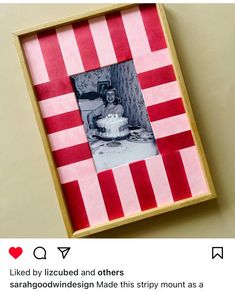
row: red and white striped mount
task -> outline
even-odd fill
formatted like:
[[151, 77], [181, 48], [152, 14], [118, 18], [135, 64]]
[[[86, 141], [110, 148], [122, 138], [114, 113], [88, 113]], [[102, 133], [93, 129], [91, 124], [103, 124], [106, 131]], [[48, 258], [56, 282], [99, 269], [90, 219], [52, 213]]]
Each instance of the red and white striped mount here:
[[[180, 92], [162, 29], [157, 10], [155, 5], [141, 5], [137, 7], [76, 23], [27, 37], [23, 38], [23, 46], [32, 77], [33, 83], [53, 152], [54, 160], [58, 170], [68, 209], [74, 230], [78, 230], [110, 221], [122, 217], [198, 195], [206, 194], [208, 190], [192, 135], [188, 118], [185, 111]], [[127, 60], [133, 60], [160, 155], [105, 171], [97, 173], [94, 164], [81, 117], [69, 76]]]

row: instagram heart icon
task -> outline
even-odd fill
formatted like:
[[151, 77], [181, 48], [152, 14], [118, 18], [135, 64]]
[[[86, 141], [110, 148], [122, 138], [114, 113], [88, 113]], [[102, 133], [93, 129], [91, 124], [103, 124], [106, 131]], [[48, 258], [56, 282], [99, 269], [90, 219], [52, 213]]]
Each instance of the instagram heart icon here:
[[20, 247], [12, 247], [9, 249], [9, 253], [13, 258], [18, 259], [16, 258], [20, 257], [23, 252], [22, 248]]

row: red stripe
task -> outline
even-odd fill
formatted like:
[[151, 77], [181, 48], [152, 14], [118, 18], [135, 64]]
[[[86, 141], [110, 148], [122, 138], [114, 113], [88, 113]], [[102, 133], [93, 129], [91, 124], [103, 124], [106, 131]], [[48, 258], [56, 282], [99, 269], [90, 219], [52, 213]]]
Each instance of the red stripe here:
[[153, 4], [149, 5], [147, 4], [143, 4], [145, 5], [140, 5], [140, 9], [143, 21], [147, 35], [151, 50], [154, 51], [163, 49], [167, 47], [166, 41], [164, 35], [161, 24], [156, 5]]
[[141, 210], [146, 210], [152, 208], [157, 207], [157, 205], [155, 197], [153, 190], [148, 173], [147, 167], [146, 166], [145, 161], [139, 161], [129, 164], [129, 165], [133, 180], [141, 208]]
[[184, 104], [183, 106], [182, 98], [178, 98], [176, 99], [158, 104], [147, 107], [147, 109], [149, 116], [151, 122], [159, 120], [173, 116], [185, 113]]
[[161, 138], [157, 139], [156, 141], [160, 154], [164, 154], [172, 152], [185, 148], [190, 147], [194, 145], [194, 142], [192, 134], [190, 130], [188, 131], [187, 131], [176, 134]]
[[116, 12], [111, 14], [106, 15], [106, 19], [112, 41], [116, 56], [118, 62], [124, 61], [128, 60], [132, 58], [132, 56], [128, 41], [123, 22], [120, 12]]
[[55, 80], [42, 84], [36, 85], [34, 87], [35, 91], [38, 101], [44, 100], [47, 99], [74, 92], [71, 82], [70, 78], [68, 77], [65, 77]]
[[166, 83], [175, 81], [176, 79], [172, 65], [168, 65], [168, 66], [163, 67], [138, 74], [138, 76], [140, 83], [142, 89], [144, 89], [155, 86], [161, 85]]
[[54, 151], [53, 150], [53, 155], [56, 166], [59, 167], [63, 166], [82, 161], [83, 160], [89, 159], [93, 157], [92, 156], [89, 145], [88, 143], [85, 143], [81, 144], [62, 149]]
[[41, 48], [48, 74], [50, 80], [52, 80], [67, 76], [67, 73], [62, 54], [58, 40], [57, 35], [55, 30], [49, 30], [51, 31], [47, 31], [39, 33], [38, 36], [39, 43]]
[[107, 213], [110, 221], [111, 220], [116, 219], [124, 216], [124, 214], [119, 196], [112, 170], [107, 170], [102, 172], [98, 173], [98, 178], [105, 204]]
[[170, 154], [164, 155], [162, 156], [169, 183], [174, 201], [178, 201], [184, 199], [192, 197], [191, 191], [190, 188], [185, 171], [181, 157], [179, 152], [175, 152]]
[[78, 126], [83, 124], [83, 122], [81, 118], [80, 111], [78, 110], [74, 110], [76, 111], [72, 111], [57, 115], [49, 117], [43, 119], [48, 135], [49, 134], [67, 129]]
[[73, 27], [80, 54], [85, 71], [92, 70], [100, 67], [100, 65], [98, 57], [93, 39], [89, 25], [88, 21], [85, 21], [74, 24], [73, 23]]
[[73, 182], [62, 184], [63, 192], [68, 211], [72, 224], [74, 232], [75, 231], [81, 229], [86, 228], [90, 226], [85, 207], [81, 193], [80, 188], [77, 181], [73, 181]]

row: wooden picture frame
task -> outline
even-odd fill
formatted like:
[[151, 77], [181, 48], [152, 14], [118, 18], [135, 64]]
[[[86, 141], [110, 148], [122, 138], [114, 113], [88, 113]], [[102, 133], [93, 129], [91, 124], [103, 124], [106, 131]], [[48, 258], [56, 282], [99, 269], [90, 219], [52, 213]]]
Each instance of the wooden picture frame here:
[[[145, 4], [115, 4], [99, 10], [14, 33], [14, 39], [23, 69], [25, 78], [51, 171], [68, 237], [82, 237], [183, 207], [205, 201], [216, 197], [215, 191], [193, 114], [164, 11], [163, 5]], [[82, 70], [87, 71], [114, 63], [123, 61], [133, 59], [160, 155], [149, 159], [105, 171], [100, 173], [96, 173], [87, 144], [84, 140], [71, 145], [67, 129], [72, 130], [79, 127], [79, 132], [75, 139], [83, 137], [81, 118], [75, 104], [75, 94], [68, 78]], [[89, 46], [93, 50], [87, 59], [86, 50]], [[65, 138], [61, 140], [60, 132], [63, 132]], [[66, 103], [63, 107], [63, 101], [66, 95]], [[76, 175], [76, 182], [70, 179]], [[101, 45], [105, 45], [105, 55]], [[102, 34], [102, 43], [98, 36]]]

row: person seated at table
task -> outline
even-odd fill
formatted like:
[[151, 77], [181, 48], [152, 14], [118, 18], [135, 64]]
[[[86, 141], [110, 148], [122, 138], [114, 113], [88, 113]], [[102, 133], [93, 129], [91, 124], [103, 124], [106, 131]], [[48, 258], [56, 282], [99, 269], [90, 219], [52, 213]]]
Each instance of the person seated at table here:
[[121, 99], [117, 96], [117, 92], [116, 88], [114, 88], [110, 86], [109, 88], [108, 86], [104, 93], [105, 94], [104, 101], [103, 99], [104, 104], [103, 104], [96, 109], [91, 112], [87, 115], [88, 124], [90, 129], [92, 129], [96, 128], [96, 119], [99, 118], [104, 118], [108, 116], [108, 115], [112, 115], [116, 116], [121, 117], [123, 116], [124, 110], [123, 106], [119, 103]]

